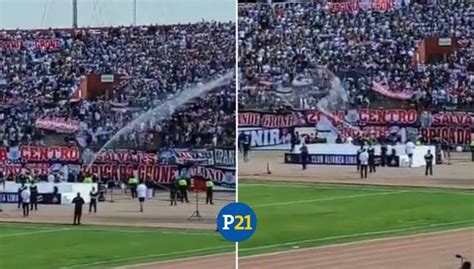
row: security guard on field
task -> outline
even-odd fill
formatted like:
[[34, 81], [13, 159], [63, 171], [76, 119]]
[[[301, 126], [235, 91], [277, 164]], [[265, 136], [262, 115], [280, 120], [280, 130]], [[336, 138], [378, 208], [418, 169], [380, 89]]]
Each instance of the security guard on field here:
[[207, 188], [206, 197], [206, 204], [207, 204], [211, 203], [209, 204], [213, 205], [213, 190], [214, 184], [211, 179], [207, 179], [206, 182], [206, 190]]
[[32, 176], [28, 170], [26, 173], [27, 184], [28, 183], [32, 184], [34, 181], [33, 177]]
[[374, 173], [376, 172], [375, 157], [375, 149], [373, 148], [371, 143], [369, 141], [367, 152], [369, 156], [368, 162], [369, 168], [369, 173]]
[[177, 196], [178, 188], [177, 181], [175, 180], [173, 180], [170, 185], [170, 199], [171, 203], [170, 206], [177, 206]]
[[132, 175], [132, 178], [131, 176], [128, 182], [128, 185], [131, 191], [132, 199], [137, 198], [137, 187], [139, 183], [139, 179]]
[[97, 199], [99, 195], [99, 193], [96, 189], [95, 191], [95, 187], [92, 187], [92, 189], [89, 194], [90, 198], [89, 209], [89, 213], [91, 213], [93, 208], [95, 214], [97, 211]]
[[181, 197], [180, 198], [182, 203], [184, 203], [184, 200], [186, 200], [186, 203], [189, 203], [187, 192], [188, 183], [187, 179], [183, 176], [178, 180], [178, 184], [180, 192]]
[[33, 180], [30, 185], [30, 211], [34, 210], [37, 211], [38, 199], [38, 186], [37, 186], [35, 181]]
[[363, 144], [359, 147], [361, 148], [357, 150], [357, 171], [359, 171], [361, 167], [360, 157], [361, 153], [365, 151], [364, 146], [364, 144]]
[[306, 170], [307, 163], [309, 154], [308, 151], [308, 149], [305, 143], [303, 142], [302, 146], [300, 148], [300, 155], [302, 167], [302, 170]]
[[19, 187], [18, 192], [18, 202], [17, 206], [19, 210], [20, 209], [22, 205], [23, 201], [22, 200], [21, 194], [25, 189], [29, 189], [28, 188], [25, 184], [26, 183], [22, 183], [21, 187]]
[[93, 180], [91, 176], [89, 175], [84, 178], [83, 183], [93, 183]]
[[433, 155], [431, 154], [431, 150], [428, 150], [424, 157], [426, 163], [425, 176], [427, 176], [429, 170], [430, 175], [433, 175]]

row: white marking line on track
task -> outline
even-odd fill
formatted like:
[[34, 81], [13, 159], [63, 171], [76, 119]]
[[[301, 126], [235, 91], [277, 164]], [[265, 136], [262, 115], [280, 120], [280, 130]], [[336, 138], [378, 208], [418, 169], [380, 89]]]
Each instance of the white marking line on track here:
[[343, 189], [348, 190], [371, 191], [392, 191], [401, 190], [410, 192], [423, 193], [440, 193], [449, 194], [470, 195], [474, 195], [474, 191], [468, 191], [460, 189], [450, 189], [446, 188], [445, 190], [441, 189], [429, 189], [429, 187], [416, 187], [395, 186], [380, 185], [380, 187], [376, 186], [372, 188], [368, 188], [361, 184], [359, 185], [354, 184], [354, 185], [335, 184], [331, 185], [307, 184], [301, 183], [276, 183], [272, 184], [256, 183], [257, 184], [249, 183], [240, 183], [239, 188], [251, 187], [255, 186], [260, 187], [270, 187], [281, 188], [303, 188], [326, 189]]
[[202, 255], [198, 257], [179, 258], [166, 260], [167, 261], [150, 262], [140, 263], [129, 265], [121, 266], [117, 267], [113, 267], [113, 269], [129, 269], [137, 267], [152, 265], [167, 264], [167, 263], [180, 262], [185, 262], [190, 261], [216, 257], [226, 255], [233, 254], [233, 252], [229, 252], [227, 253], [219, 253], [206, 255]]
[[352, 195], [340, 196], [330, 197], [315, 199], [302, 200], [285, 202], [281, 202], [264, 204], [253, 206], [253, 208], [270, 207], [275, 206], [294, 205], [294, 204], [309, 203], [316, 202], [331, 201], [335, 200], [348, 199], [366, 197], [379, 196], [409, 192], [410, 191], [392, 191], [390, 192], [380, 192], [368, 194], [360, 194]]
[[35, 231], [16, 233], [10, 234], [0, 235], [0, 238], [16, 237], [21, 236], [38, 234], [45, 233], [50, 233], [55, 232], [66, 231], [73, 230], [70, 228], [63, 228], [59, 229], [52, 229]]
[[[86, 267], [113, 263], [120, 262], [127, 262], [135, 260], [154, 258], [164, 257], [172, 255], [185, 254], [191, 254], [204, 252], [209, 251], [222, 249], [227, 248], [232, 249], [232, 246], [219, 246], [221, 247], [217, 247], [198, 249], [185, 251], [167, 252], [169, 253], [152, 254], [132, 257], [128, 257], [116, 259], [112, 259], [104, 261], [99, 261], [87, 263], [72, 265], [74, 266], [67, 266], [61, 267], [61, 269]], [[225, 253], [221, 253], [219, 254], [223, 254]]]
[[[138, 234], [143, 233], [150, 233], [173, 234], [183, 235], [200, 236], [213, 236], [220, 237], [220, 234], [216, 233], [201, 233], [197, 232], [171, 231], [157, 229], [156, 231], [151, 229], [147, 230], [146, 229], [142, 230], [115, 229], [114, 227], [108, 227], [112, 229], [100, 228], [86, 228], [88, 227], [80, 228], [62, 228], [51, 226], [40, 227], [30, 226], [25, 226], [21, 225], [20, 228], [39, 229], [49, 229], [47, 230], [56, 229], [66, 229], [78, 231], [84, 231], [111, 232], [134, 233]], [[19, 226], [8, 225], [4, 225], [0, 223], [0, 227], [18, 228]]]
[[382, 186], [379, 188], [376, 187], [372, 188], [365, 187], [362, 185], [322, 185], [316, 184], [286, 183], [276, 183], [272, 184], [256, 183], [257, 184], [249, 183], [246, 184], [242, 183], [239, 186], [239, 188], [248, 188], [255, 187], [282, 188], [299, 188], [330, 189], [344, 189], [349, 190], [372, 191], [380, 191], [393, 190], [397, 188], [385, 188]]
[[[356, 237], [388, 234], [398, 232], [405, 232], [413, 230], [422, 229], [452, 225], [470, 223], [470, 222], [474, 223], [474, 220], [470, 219], [466, 220], [450, 222], [433, 224], [393, 229], [370, 232], [358, 233], [313, 239], [309, 239], [297, 241], [275, 244], [246, 248], [241, 248], [240, 251], [245, 251], [272, 248], [295, 245], [306, 243], [319, 242], [338, 239], [347, 239]], [[272, 255], [297, 251], [335, 246], [345, 246], [365, 242], [375, 242], [383, 240], [402, 238], [409, 238], [417, 236], [435, 234], [447, 232], [459, 231], [473, 229], [474, 227], [466, 227], [462, 228], [442, 231], [426, 232], [422, 232], [411, 235], [403, 235], [372, 239], [341, 243], [299, 249], [297, 250], [288, 250], [269, 253], [246, 256], [247, 258], [254, 257]]]
[[154, 230], [141, 230], [115, 229], [111, 229], [93, 228], [89, 228], [85, 227], [83, 228], [79, 228], [75, 230], [79, 231], [83, 231], [102, 232], [117, 232], [126, 233], [137, 234], [150, 233], [171, 234], [180, 235], [201, 236], [220, 236], [220, 234], [214, 233], [202, 233], [196, 232], [174, 231], [158, 230], [160, 229]]

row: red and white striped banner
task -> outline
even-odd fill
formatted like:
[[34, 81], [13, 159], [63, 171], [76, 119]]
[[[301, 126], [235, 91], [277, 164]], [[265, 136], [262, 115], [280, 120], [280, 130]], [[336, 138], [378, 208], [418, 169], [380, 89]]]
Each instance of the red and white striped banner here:
[[46, 117], [48, 118], [43, 118], [37, 119], [35, 125], [37, 128], [54, 131], [61, 133], [71, 134], [77, 132], [79, 128], [79, 121], [75, 120], [66, 119], [61, 117]]

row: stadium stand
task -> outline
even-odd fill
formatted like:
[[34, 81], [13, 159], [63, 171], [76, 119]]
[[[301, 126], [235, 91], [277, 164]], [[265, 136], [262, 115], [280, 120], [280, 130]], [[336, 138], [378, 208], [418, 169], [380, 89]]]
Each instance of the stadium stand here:
[[[355, 2], [336, 1], [332, 3], [317, 1], [291, 1], [287, 3], [243, 5], [239, 6], [239, 63], [242, 79], [240, 80], [239, 105], [241, 109], [266, 108], [275, 109], [282, 101], [278, 94], [279, 90], [292, 85], [308, 76], [308, 70], [316, 68], [326, 68], [341, 79], [345, 89], [348, 93], [350, 106], [402, 107], [409, 104], [418, 108], [443, 109], [445, 108], [472, 109], [474, 92], [472, 71], [473, 63], [472, 23], [473, 7], [468, 2], [458, 1], [435, 5], [425, 5], [403, 1], [382, 1], [385, 5], [363, 8]], [[420, 59], [419, 49], [423, 41], [429, 38], [435, 39], [457, 48], [443, 57], [434, 57], [428, 60]], [[304, 101], [292, 102], [291, 107], [299, 109], [314, 109], [319, 99], [314, 90], [304, 96]], [[358, 8], [357, 12], [351, 9]]]
[[[101, 28], [31, 30], [0, 30], [0, 145], [10, 147], [20, 144], [41, 145], [71, 144], [91, 148], [99, 148], [114, 134], [141, 113], [154, 107], [184, 90], [218, 77], [235, 67], [235, 28], [233, 23], [201, 22], [197, 23], [169, 26], [148, 26]], [[169, 119], [144, 122], [138, 129], [123, 135], [113, 147], [152, 150], [164, 147], [230, 146], [234, 144], [235, 130], [235, 86], [230, 82], [178, 109]], [[87, 76], [110, 74], [121, 79], [111, 90], [91, 97], [80, 97], [81, 87]]]

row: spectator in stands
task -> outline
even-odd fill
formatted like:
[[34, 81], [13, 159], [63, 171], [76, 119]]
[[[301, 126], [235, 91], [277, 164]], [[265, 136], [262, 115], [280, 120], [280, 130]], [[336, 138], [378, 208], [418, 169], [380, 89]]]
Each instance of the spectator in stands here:
[[[73, 141], [82, 146], [100, 147], [114, 134], [141, 113], [154, 107], [184, 90], [217, 77], [235, 67], [234, 23], [202, 22], [193, 24], [170, 26], [150, 26], [110, 28], [97, 30], [85, 29], [65, 31], [52, 29], [44, 31], [17, 30], [0, 32], [0, 40], [7, 42], [22, 41], [21, 47], [0, 46], [0, 139], [4, 146], [14, 146], [20, 144], [46, 144], [58, 141], [57, 135], [65, 136], [65, 141]], [[235, 89], [231, 82], [197, 99], [187, 107], [178, 109], [170, 118], [155, 119], [144, 123], [139, 128], [121, 136], [118, 144], [136, 148], [145, 148], [153, 144], [155, 150], [161, 146], [202, 147], [211, 144], [214, 137], [218, 146], [228, 146], [233, 144], [234, 120]], [[109, 94], [92, 99], [79, 99], [75, 97], [80, 84], [88, 74], [123, 74], [123, 83]], [[65, 131], [55, 132], [39, 127], [38, 119], [51, 120], [77, 124], [78, 128], [73, 132]], [[35, 41], [40, 39], [59, 40], [60, 47], [35, 47]]]
[[[313, 1], [306, 3], [295, 3], [246, 5], [239, 7], [239, 66], [241, 74], [239, 101], [239, 108], [280, 109], [289, 106], [295, 108], [314, 109], [323, 93], [333, 86], [328, 76], [319, 74], [316, 80], [310, 70], [326, 69], [339, 77], [349, 98], [349, 106], [367, 106], [380, 97], [380, 92], [406, 96], [414, 103], [420, 106], [441, 107], [451, 106], [466, 107], [472, 106], [474, 91], [467, 70], [468, 63], [472, 60], [472, 24], [468, 19], [472, 10], [472, 5], [462, 1], [453, 1], [445, 4], [429, 5], [413, 4], [398, 6], [389, 11], [361, 10], [357, 12], [343, 12], [331, 13], [324, 1]], [[428, 36], [451, 37], [457, 40], [459, 48], [446, 59], [413, 65], [416, 49], [422, 40]], [[282, 96], [286, 92], [290, 95]]]

